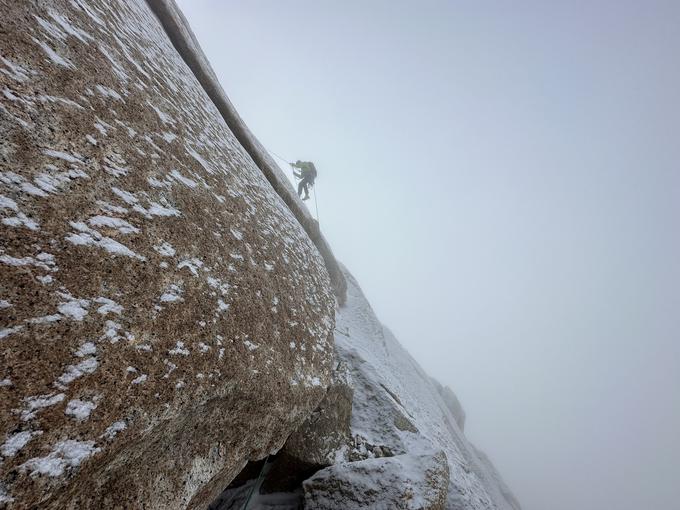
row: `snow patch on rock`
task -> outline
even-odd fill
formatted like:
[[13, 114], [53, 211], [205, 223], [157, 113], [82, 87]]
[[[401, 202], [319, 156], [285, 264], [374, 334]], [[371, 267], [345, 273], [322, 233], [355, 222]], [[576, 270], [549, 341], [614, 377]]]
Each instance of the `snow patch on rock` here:
[[96, 448], [94, 441], [65, 440], [58, 442], [47, 456], [30, 459], [20, 466], [21, 471], [30, 471], [31, 476], [45, 475], [51, 477], [55, 477], [62, 476], [67, 469], [75, 468], [88, 458], [100, 451], [100, 448]]

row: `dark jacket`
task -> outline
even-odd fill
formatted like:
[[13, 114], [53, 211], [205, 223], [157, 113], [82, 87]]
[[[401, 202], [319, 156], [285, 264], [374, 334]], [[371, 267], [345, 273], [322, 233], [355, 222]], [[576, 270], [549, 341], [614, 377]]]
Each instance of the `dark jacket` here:
[[298, 177], [307, 181], [313, 183], [317, 175], [317, 171], [314, 164], [311, 162], [302, 161], [298, 160], [297, 162], [292, 164], [293, 167], [300, 169]]

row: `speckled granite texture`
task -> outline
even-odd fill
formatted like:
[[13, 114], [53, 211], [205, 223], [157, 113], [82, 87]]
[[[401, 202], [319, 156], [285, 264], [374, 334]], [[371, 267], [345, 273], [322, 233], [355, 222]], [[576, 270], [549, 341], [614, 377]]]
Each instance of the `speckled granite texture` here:
[[324, 260], [302, 227], [230, 131], [201, 86], [171, 44], [155, 16], [142, 0], [87, 0], [21, 1], [0, 0], [0, 233], [0, 508], [205, 508], [247, 461], [277, 449], [320, 402], [330, 378], [334, 300]]

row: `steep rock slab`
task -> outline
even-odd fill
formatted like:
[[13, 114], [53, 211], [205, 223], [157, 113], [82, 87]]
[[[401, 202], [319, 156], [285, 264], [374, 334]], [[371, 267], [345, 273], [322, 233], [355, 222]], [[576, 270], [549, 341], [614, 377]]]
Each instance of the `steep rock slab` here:
[[215, 105], [232, 132], [260, 169], [296, 217], [316, 246], [324, 259], [336, 297], [341, 305], [345, 303], [347, 285], [340, 267], [328, 243], [320, 231], [318, 222], [313, 218], [280, 168], [243, 121], [222, 88], [192, 31], [190, 26], [174, 0], [145, 0], [158, 18], [171, 41]]
[[444, 510], [446, 502], [449, 479], [449, 469], [445, 454], [441, 451], [430, 455], [412, 455], [408, 454], [392, 457], [337, 464], [319, 471], [312, 477], [304, 482], [305, 500], [305, 508], [313, 510], [362, 509]]
[[154, 14], [139, 0], [56, 0], [49, 2], [0, 0], [3, 24], [0, 42], [0, 233], [0, 504], [12, 508], [205, 508], [249, 460], [276, 450], [317, 405], [330, 379], [334, 299], [323, 259], [297, 220], [232, 133], [210, 99], [171, 44]]

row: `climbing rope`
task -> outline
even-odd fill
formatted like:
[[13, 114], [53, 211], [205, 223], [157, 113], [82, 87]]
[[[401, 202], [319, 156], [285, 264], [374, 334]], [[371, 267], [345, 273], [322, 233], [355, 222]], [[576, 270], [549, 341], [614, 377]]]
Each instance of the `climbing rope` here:
[[317, 189], [316, 184], [315, 182], [312, 186], [314, 195], [315, 206], [316, 214], [316, 219], [320, 226], [319, 214], [318, 210], [317, 193]]
[[269, 454], [265, 460], [263, 464], [257, 479], [251, 487], [247, 498], [241, 510], [247, 510], [248, 506], [253, 494], [254, 490], [259, 484], [261, 480], [264, 470], [269, 458]]
[[294, 180], [297, 180], [291, 162], [272, 151], [269, 151], [271, 155], [275, 156], [278, 159], [283, 162], [290, 167], [292, 175]]
[[271, 155], [275, 156], [275, 157], [289, 165], [291, 164], [287, 159], [283, 158], [274, 152], [273, 151], [269, 151]]

